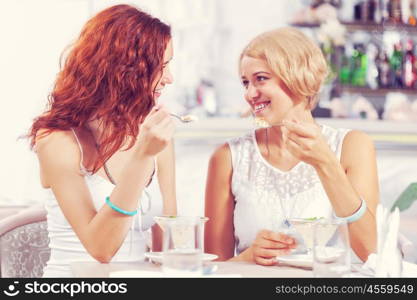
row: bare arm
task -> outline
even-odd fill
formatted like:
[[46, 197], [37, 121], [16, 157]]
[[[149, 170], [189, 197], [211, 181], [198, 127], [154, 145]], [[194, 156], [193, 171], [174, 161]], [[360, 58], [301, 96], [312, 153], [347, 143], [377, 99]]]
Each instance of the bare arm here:
[[349, 229], [352, 248], [355, 252], [362, 260], [366, 260], [369, 254], [376, 250], [376, 222], [375, 217], [379, 196], [378, 180], [375, 150], [371, 138], [362, 132], [352, 131], [346, 137], [344, 141], [342, 150], [341, 163], [333, 164], [323, 165], [317, 169], [322, 182], [337, 215], [341, 217], [350, 215], [359, 208], [360, 204], [359, 196], [367, 203], [367, 210], [364, 216], [357, 221], [349, 224]]
[[158, 156], [157, 162], [158, 168], [158, 179], [163, 200], [164, 205], [163, 212], [164, 215], [177, 215], [176, 190], [176, 182], [175, 155], [174, 144], [172, 139], [167, 146]]
[[[77, 145], [70, 132], [55, 132], [37, 142], [37, 151], [41, 167], [43, 180], [53, 191], [63, 213], [87, 251], [96, 259], [101, 262], [106, 262], [110, 261], [122, 244], [132, 221], [132, 217], [116, 212], [105, 204], [96, 212], [91, 196], [83, 177], [79, 171], [80, 153]], [[154, 158], [168, 143], [174, 132], [172, 121], [167, 113], [163, 111], [153, 111], [145, 121], [137, 142], [142, 146], [137, 148], [133, 157], [124, 167], [117, 184], [110, 195], [111, 202], [127, 211], [134, 211], [137, 207], [139, 198], [147, 182], [154, 163]]]
[[[163, 215], [177, 215], [176, 193], [175, 168], [175, 158], [174, 143], [172, 139], [167, 147], [159, 154], [157, 159], [158, 171], [158, 179], [163, 200]], [[162, 231], [158, 224], [155, 224], [152, 228], [152, 245], [153, 251], [162, 251]]]
[[234, 257], [234, 252], [235, 244], [233, 218], [234, 208], [234, 199], [231, 190], [231, 185], [232, 169], [231, 156], [229, 146], [226, 144], [216, 150], [212, 156], [209, 163], [205, 196], [205, 215], [209, 218], [205, 228], [205, 251], [209, 253], [213, 253], [218, 255], [221, 261]]
[[[89, 253], [100, 262], [109, 261], [121, 245], [129, 229], [132, 217], [119, 214], [107, 206], [103, 206], [98, 212], [96, 211], [88, 188], [83, 177], [80, 173], [79, 168], [80, 155], [78, 147], [71, 137], [71, 133], [55, 132], [37, 142], [37, 152], [44, 179], [51, 188], [64, 215]], [[124, 171], [126, 176], [131, 177], [127, 183], [135, 184], [135, 188], [130, 187], [132, 196], [138, 198], [147, 177], [146, 171], [152, 167], [152, 160], [144, 158], [137, 162], [142, 166], [131, 165]], [[137, 200], [117, 205], [127, 210], [134, 210], [137, 204]], [[121, 181], [112, 194], [112, 201], [126, 193], [117, 192], [124, 186]]]
[[375, 213], [379, 195], [375, 150], [371, 139], [364, 133], [357, 131], [349, 132], [343, 141], [342, 153], [340, 162], [324, 140], [316, 125], [288, 122], [287, 121], [283, 132], [287, 147], [298, 158], [312, 165], [315, 169], [337, 216], [344, 217], [351, 215], [358, 210], [361, 203], [360, 197], [366, 202], [368, 208], [364, 216], [357, 221], [349, 224], [351, 243], [352, 248], [361, 260], [366, 260], [369, 254], [375, 251], [376, 243], [376, 230]]

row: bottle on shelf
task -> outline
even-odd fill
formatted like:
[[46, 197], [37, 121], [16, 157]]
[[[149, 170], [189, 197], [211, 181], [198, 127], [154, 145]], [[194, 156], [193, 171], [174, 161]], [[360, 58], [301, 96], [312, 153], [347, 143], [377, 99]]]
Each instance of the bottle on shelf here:
[[398, 24], [402, 23], [402, 13], [401, 0], [390, 0], [388, 4], [389, 14], [389, 21], [393, 23]]
[[417, 0], [409, 0], [410, 10], [409, 14], [410, 13], [409, 17], [407, 21], [407, 24], [412, 26], [416, 26], [417, 16]]
[[403, 24], [408, 24], [409, 19], [411, 14], [411, 0], [401, 0], [401, 14], [402, 20], [401, 20]]
[[355, 44], [354, 46], [353, 57], [353, 67], [351, 79], [351, 84], [355, 86], [366, 86], [367, 61], [367, 56], [364, 50], [364, 45], [362, 44]]
[[403, 24], [417, 26], [417, 0], [357, 0], [357, 2], [353, 5], [354, 21], [380, 24], [389, 23], [400, 25]]
[[364, 14], [366, 13], [365, 8], [365, 2], [362, 0], [358, 2], [354, 5], [354, 20], [357, 21], [362, 21], [364, 18]]
[[389, 21], [390, 22], [395, 24], [399, 24], [402, 23], [401, 10], [401, 0], [390, 0], [388, 3]]
[[382, 17], [381, 4], [381, 0], [372, 0], [369, 4], [371, 12], [373, 9], [373, 19], [370, 21], [378, 24], [382, 22]]
[[410, 0], [410, 15], [408, 19], [408, 25], [415, 26], [417, 26], [417, 0]]
[[410, 0], [412, 1], [411, 4], [411, 18], [413, 21], [413, 23], [410, 22], [410, 25], [417, 26], [417, 0]]
[[417, 43], [414, 47], [414, 52], [413, 50], [414, 57], [414, 61], [413, 66], [414, 74], [416, 74], [416, 79], [415, 79], [413, 88], [417, 89]]
[[342, 85], [349, 85], [351, 82], [351, 62], [352, 60], [346, 55], [346, 51], [344, 48], [341, 60], [341, 64], [339, 72], [339, 80]]
[[380, 22], [380, 14], [378, 8], [378, 4], [377, 0], [361, 0], [355, 4], [354, 7], [354, 20], [360, 22], [374, 22], [372, 23]]
[[[352, 48], [351, 44], [346, 44], [341, 54], [340, 63], [338, 70], [339, 83], [343, 86], [363, 87], [367, 87], [374, 90], [379, 88], [404, 89], [417, 89], [417, 47], [411, 38], [404, 42], [399, 41], [393, 45], [385, 44], [379, 47], [376, 43], [371, 42], [366, 45], [359, 43], [354, 44]], [[386, 50], [391, 48], [391, 51]]]
[[379, 9], [381, 17], [381, 22], [384, 23], [389, 21], [390, 13], [390, 4], [389, 6], [390, 0], [379, 0]]
[[417, 75], [415, 67], [416, 63], [416, 57], [414, 56], [413, 49], [413, 43], [411, 39], [409, 39], [406, 44], [406, 51], [404, 56], [403, 71], [403, 76], [404, 86], [407, 88], [413, 88], [415, 83], [417, 79]]
[[[385, 93], [389, 89], [404, 89], [404, 93], [410, 93], [417, 92], [417, 40], [412, 40], [409, 35], [413, 38], [417, 27], [417, 0], [350, 0], [350, 7], [344, 10], [344, 16], [349, 15], [345, 12], [354, 12], [354, 20], [357, 24], [351, 24], [352, 18], [351, 14], [345, 19], [349, 32], [362, 30], [368, 33], [369, 37], [365, 34], [358, 37], [350, 35], [351, 41], [347, 40], [343, 48], [337, 47], [338, 51], [331, 49], [332, 45], [322, 45], [323, 52], [330, 65], [332, 72], [337, 72], [339, 93], [343, 91], [344, 85], [347, 92], [368, 92], [378, 96]], [[327, 3], [332, 3], [332, 0], [315, 0], [316, 5]], [[386, 90], [371, 92], [379, 88]], [[352, 46], [352, 39], [356, 41]], [[382, 24], [377, 26], [374, 24]], [[361, 88], [366, 87], [370, 89]]]
[[366, 80], [367, 85], [372, 89], [377, 89], [378, 87], [378, 74], [379, 74], [376, 61], [378, 53], [378, 49], [376, 45], [372, 43], [369, 43], [366, 50], [367, 61]]
[[390, 67], [392, 71], [391, 87], [394, 88], [403, 88], [404, 85], [402, 73], [403, 62], [403, 58], [402, 47], [400, 42], [396, 43], [395, 43], [393, 52], [389, 60], [390, 64]]
[[367, 17], [366, 21], [370, 22], [379, 23], [379, 22], [377, 19], [377, 0], [368, 0], [366, 4], [367, 8]]
[[379, 87], [386, 88], [388, 88], [390, 85], [391, 72], [390, 67], [388, 56], [385, 50], [386, 49], [380, 48], [377, 60], [378, 76], [378, 83]]

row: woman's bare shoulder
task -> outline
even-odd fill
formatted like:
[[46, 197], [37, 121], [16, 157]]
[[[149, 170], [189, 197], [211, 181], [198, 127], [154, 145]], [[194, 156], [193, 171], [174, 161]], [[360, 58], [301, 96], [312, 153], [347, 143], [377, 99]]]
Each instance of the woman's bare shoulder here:
[[78, 149], [78, 145], [76, 139], [71, 131], [53, 131], [47, 134], [46, 130], [40, 130], [36, 136], [35, 141], [35, 148], [37, 153], [50, 152], [54, 152], [59, 156], [62, 151], [66, 152], [74, 149]]
[[43, 134], [46, 132], [39, 132], [36, 138], [35, 149], [40, 163], [42, 179], [44, 186], [48, 180], [49, 175], [63, 170], [79, 172], [80, 152], [76, 139], [71, 131], [54, 131], [48, 134]]
[[232, 165], [231, 152], [228, 143], [226, 143], [221, 145], [215, 150], [211, 156], [209, 163], [209, 173], [215, 172], [217, 177], [221, 174], [222, 174], [227, 177], [231, 174], [232, 170]]
[[348, 150], [348, 152], [356, 152], [359, 150], [363, 151], [367, 151], [374, 148], [374, 144], [372, 139], [369, 135], [364, 132], [357, 130], [353, 130], [349, 132], [348, 132], [343, 142], [343, 146], [345, 150]]
[[367, 134], [361, 131], [355, 130], [351, 130], [346, 136], [343, 142], [342, 153], [341, 159], [344, 164], [349, 165], [354, 164], [354, 165], [372, 161], [375, 160], [375, 148], [374, 143], [371, 137]]
[[211, 157], [211, 161], [213, 161], [225, 163], [229, 163], [231, 160], [231, 152], [228, 143], [224, 143], [216, 148]]

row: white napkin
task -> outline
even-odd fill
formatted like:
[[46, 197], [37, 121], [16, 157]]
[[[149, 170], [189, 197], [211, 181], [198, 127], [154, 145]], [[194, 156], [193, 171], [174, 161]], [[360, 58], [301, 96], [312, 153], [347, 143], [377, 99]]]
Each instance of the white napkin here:
[[362, 267], [362, 271], [373, 274], [376, 277], [401, 277], [403, 268], [403, 265], [401, 252], [398, 246], [399, 238], [399, 223], [400, 219], [399, 210], [397, 207], [391, 214], [388, 209], [379, 204], [377, 208], [376, 222], [377, 222], [377, 254], [371, 254], [366, 262]]
[[398, 206], [392, 213], [381, 205], [378, 206], [379, 212], [379, 218], [377, 209], [377, 224], [378, 228], [383, 228], [378, 233], [378, 242], [377, 263], [375, 271], [375, 277], [400, 277], [402, 270], [402, 256], [398, 244], [398, 237], [400, 217]]

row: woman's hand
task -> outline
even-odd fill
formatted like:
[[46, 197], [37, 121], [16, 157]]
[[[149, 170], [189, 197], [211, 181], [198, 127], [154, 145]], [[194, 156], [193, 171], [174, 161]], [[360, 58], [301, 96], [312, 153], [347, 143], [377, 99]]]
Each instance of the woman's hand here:
[[141, 124], [137, 141], [136, 151], [145, 156], [154, 156], [161, 152], [169, 143], [172, 139], [175, 131], [175, 125], [169, 113], [163, 106], [159, 105], [155, 105], [147, 116], [142, 124]]
[[283, 139], [288, 149], [294, 157], [311, 165], [314, 167], [327, 163], [331, 158], [335, 159], [336, 158], [321, 133], [320, 127], [316, 124], [308, 123], [302, 123], [295, 121], [290, 121], [284, 120], [281, 128], [283, 136]]
[[276, 264], [276, 257], [289, 254], [291, 250], [297, 247], [296, 241], [291, 237], [285, 234], [281, 233], [274, 232], [269, 230], [261, 230], [257, 235], [257, 237], [248, 250], [251, 257], [254, 262], [261, 265], [272, 265]]

